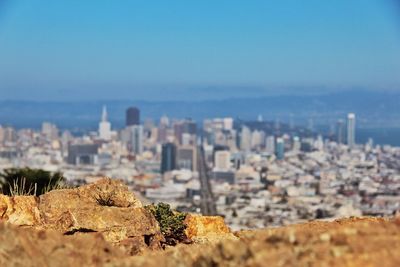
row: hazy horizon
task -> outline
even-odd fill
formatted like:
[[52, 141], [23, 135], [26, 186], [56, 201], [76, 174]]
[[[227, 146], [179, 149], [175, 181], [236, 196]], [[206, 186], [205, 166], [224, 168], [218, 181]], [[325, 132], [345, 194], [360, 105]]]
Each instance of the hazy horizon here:
[[300, 1], [290, 0], [277, 2], [255, 1], [243, 3], [228, 1], [204, 1], [196, 3], [181, 1], [156, 2], [62, 1], [12, 1], [2, 0], [0, 6], [0, 100], [85, 100], [120, 99], [161, 100], [221, 99], [229, 97], [258, 96], [285, 94], [304, 94], [352, 89], [400, 91], [400, 24], [397, 1], [388, 0], [358, 1], [339, 0], [329, 4], [317, 0]]

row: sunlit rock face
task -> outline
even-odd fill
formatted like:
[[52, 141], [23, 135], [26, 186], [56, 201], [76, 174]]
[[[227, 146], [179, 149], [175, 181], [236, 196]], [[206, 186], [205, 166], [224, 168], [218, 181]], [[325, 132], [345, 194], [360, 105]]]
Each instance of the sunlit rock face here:
[[152, 214], [145, 210], [140, 202], [121, 181], [109, 179], [102, 179], [95, 183], [72, 189], [53, 190], [37, 198], [32, 196], [24, 196], [10, 197], [1, 195], [0, 202], [1, 219], [12, 224], [28, 226], [44, 229], [53, 229], [67, 235], [91, 235], [95, 233], [100, 233], [106, 241], [121, 245], [131, 253], [139, 253], [146, 249], [161, 249], [160, 242], [163, 238], [160, 231], [158, 223]]
[[40, 213], [38, 207], [38, 198], [34, 196], [13, 196], [11, 197], [0, 194], [0, 220], [6, 221], [15, 225], [22, 226], [32, 226], [40, 224]]
[[187, 237], [196, 243], [214, 242], [225, 239], [237, 239], [231, 232], [229, 228], [225, 223], [222, 217], [218, 216], [204, 216], [192, 214], [188, 214], [184, 222], [187, 227], [185, 231]]
[[111, 267], [136, 266], [277, 266], [400, 266], [400, 217], [388, 218], [346, 218], [333, 221], [314, 221], [282, 227], [241, 231], [232, 233], [225, 223], [222, 217], [188, 214], [184, 220], [186, 237], [192, 241], [163, 249], [162, 243], [166, 241], [161, 233], [159, 224], [151, 212], [144, 208], [138, 199], [129, 191], [127, 187], [117, 180], [104, 179], [95, 183], [74, 189], [54, 190], [39, 197], [27, 196], [8, 196], [0, 195], [0, 266], [106, 266]]

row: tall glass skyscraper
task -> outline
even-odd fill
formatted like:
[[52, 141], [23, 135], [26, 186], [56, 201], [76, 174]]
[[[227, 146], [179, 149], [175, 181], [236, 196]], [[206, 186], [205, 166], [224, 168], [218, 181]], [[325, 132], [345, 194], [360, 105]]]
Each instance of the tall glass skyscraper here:
[[162, 145], [161, 165], [161, 172], [162, 174], [168, 171], [171, 171], [176, 169], [176, 148], [175, 144], [171, 143], [167, 143]]
[[138, 108], [134, 107], [131, 107], [126, 110], [126, 126], [140, 125], [140, 111]]
[[355, 114], [353, 113], [349, 113], [347, 119], [347, 145], [351, 148], [353, 148], [355, 144]]
[[284, 144], [284, 139], [282, 138], [277, 138], [276, 141], [276, 156], [278, 160], [280, 160], [284, 159], [284, 149], [285, 151]]

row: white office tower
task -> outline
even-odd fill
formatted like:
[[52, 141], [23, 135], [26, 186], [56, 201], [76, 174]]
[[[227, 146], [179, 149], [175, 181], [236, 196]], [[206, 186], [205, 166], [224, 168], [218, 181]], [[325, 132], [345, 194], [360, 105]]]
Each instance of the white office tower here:
[[225, 130], [232, 130], [233, 128], [233, 118], [227, 117], [223, 119], [223, 125]]
[[355, 114], [353, 113], [349, 113], [347, 119], [347, 145], [351, 148], [353, 148], [355, 144]]
[[321, 135], [318, 135], [318, 136], [315, 142], [314, 143], [315, 150], [316, 149], [320, 151], [322, 151], [324, 147], [324, 144], [323, 139]]
[[248, 127], [244, 126], [243, 125], [241, 133], [240, 146], [241, 150], [248, 151], [252, 150], [251, 149], [251, 141], [252, 133], [250, 129]]
[[251, 144], [252, 148], [257, 148], [264, 145], [265, 137], [265, 132], [256, 130], [252, 133]]
[[160, 126], [170, 127], [169, 126], [170, 122], [168, 117], [165, 115], [163, 115], [160, 119]]
[[110, 140], [111, 138], [111, 125], [109, 121], [108, 123], [107, 117], [107, 113], [106, 106], [103, 106], [102, 116], [101, 121], [99, 124], [99, 137], [104, 140]]
[[196, 135], [192, 135], [188, 133], [183, 133], [182, 136], [182, 144], [183, 146], [192, 145], [196, 143], [195, 136]]
[[267, 136], [266, 141], [266, 151], [271, 154], [274, 154], [275, 152], [275, 137], [273, 136]]
[[42, 134], [49, 140], [53, 140], [57, 139], [59, 135], [59, 131], [56, 125], [53, 124], [48, 122], [43, 122], [42, 125]]
[[143, 153], [143, 126], [141, 125], [134, 125], [129, 127], [130, 133], [130, 150], [136, 154], [137, 155], [139, 155]]
[[231, 156], [229, 151], [217, 151], [215, 152], [214, 161], [214, 170], [217, 171], [228, 171], [230, 168], [230, 158]]

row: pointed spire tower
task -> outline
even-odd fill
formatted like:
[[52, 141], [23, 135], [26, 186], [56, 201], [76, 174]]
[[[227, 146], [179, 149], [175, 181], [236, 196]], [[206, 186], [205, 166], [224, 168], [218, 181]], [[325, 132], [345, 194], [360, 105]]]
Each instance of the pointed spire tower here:
[[101, 121], [103, 122], [107, 122], [108, 117], [107, 110], [106, 106], [104, 104], [103, 107]]
[[100, 120], [99, 127], [99, 137], [104, 140], [110, 140], [111, 138], [111, 125], [109, 121], [108, 123], [108, 116], [106, 107], [104, 104], [102, 111], [101, 122]]

